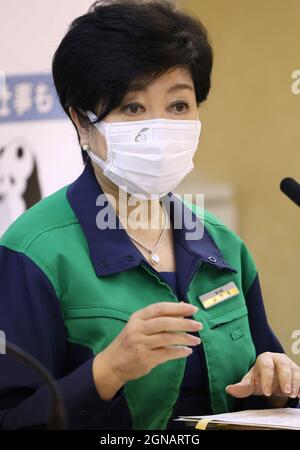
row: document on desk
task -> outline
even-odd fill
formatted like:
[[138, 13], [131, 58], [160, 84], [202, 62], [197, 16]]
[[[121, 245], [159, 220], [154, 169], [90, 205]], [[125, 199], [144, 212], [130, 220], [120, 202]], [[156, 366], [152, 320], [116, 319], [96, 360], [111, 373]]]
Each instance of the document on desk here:
[[253, 410], [246, 410], [237, 412], [214, 415], [200, 416], [181, 416], [176, 420], [188, 422], [195, 422], [198, 429], [206, 429], [208, 424], [234, 425], [259, 428], [258, 427], [266, 428], [289, 429], [300, 430], [300, 409], [294, 408], [274, 408], [276, 409]]

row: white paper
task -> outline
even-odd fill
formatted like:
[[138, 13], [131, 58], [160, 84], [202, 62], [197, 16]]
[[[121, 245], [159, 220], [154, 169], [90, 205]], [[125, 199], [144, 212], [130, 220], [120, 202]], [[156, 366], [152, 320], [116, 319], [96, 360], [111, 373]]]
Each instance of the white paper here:
[[262, 426], [276, 428], [287, 428], [300, 430], [300, 409], [294, 408], [274, 408], [276, 409], [253, 410], [246, 410], [237, 412], [214, 415], [200, 416], [180, 416], [180, 418], [174, 420], [189, 421], [198, 421], [202, 419], [208, 419], [219, 422], [238, 425], [257, 426]]

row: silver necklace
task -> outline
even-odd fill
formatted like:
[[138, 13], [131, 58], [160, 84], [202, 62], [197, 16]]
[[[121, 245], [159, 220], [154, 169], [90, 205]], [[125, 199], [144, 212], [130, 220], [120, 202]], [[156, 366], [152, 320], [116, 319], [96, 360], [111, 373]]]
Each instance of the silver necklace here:
[[168, 216], [164, 206], [162, 203], [162, 205], [164, 212], [164, 217], [165, 217], [163, 230], [162, 231], [157, 242], [153, 248], [151, 249], [146, 246], [137, 240], [128, 233], [127, 233], [130, 238], [145, 249], [150, 253], [150, 260], [153, 265], [156, 265], [160, 263], [160, 258], [157, 253], [154, 253], [162, 239], [164, 234], [167, 227], [168, 222], [167, 218]]

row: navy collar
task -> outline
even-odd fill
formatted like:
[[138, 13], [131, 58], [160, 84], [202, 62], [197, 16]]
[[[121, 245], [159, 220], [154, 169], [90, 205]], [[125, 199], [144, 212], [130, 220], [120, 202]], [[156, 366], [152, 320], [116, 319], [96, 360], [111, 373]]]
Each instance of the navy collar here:
[[[103, 192], [95, 176], [92, 165], [87, 164], [82, 173], [67, 189], [67, 198], [79, 222], [87, 241], [92, 262], [97, 276], [103, 276], [124, 271], [138, 266], [143, 261], [147, 262], [142, 254], [133, 243], [120, 223], [115, 213], [113, 208], [109, 202], [102, 206], [96, 206], [96, 198]], [[183, 225], [182, 228], [174, 228], [173, 231], [175, 247], [180, 244], [191, 256], [199, 261], [208, 263], [220, 269], [228, 269], [237, 273], [224, 259], [220, 251], [205, 227], [203, 231], [203, 237], [198, 240], [187, 240], [186, 235], [190, 230], [185, 227], [184, 220], [182, 220]], [[97, 227], [96, 218], [103, 207], [106, 207], [115, 218], [116, 229], [100, 229]], [[169, 192], [168, 196], [171, 200], [170, 215], [170, 219], [174, 224], [174, 219], [184, 212], [187, 206], [183, 205], [181, 200], [173, 194]], [[203, 226], [203, 222], [193, 213], [193, 222], [198, 221], [197, 226]]]

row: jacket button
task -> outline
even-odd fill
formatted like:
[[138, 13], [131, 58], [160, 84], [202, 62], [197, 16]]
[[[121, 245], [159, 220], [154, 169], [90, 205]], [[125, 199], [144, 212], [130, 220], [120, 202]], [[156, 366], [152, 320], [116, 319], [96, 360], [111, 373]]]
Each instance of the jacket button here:
[[210, 257], [209, 255], [208, 260], [214, 263], [217, 262], [216, 258], [215, 258], [211, 256]]

